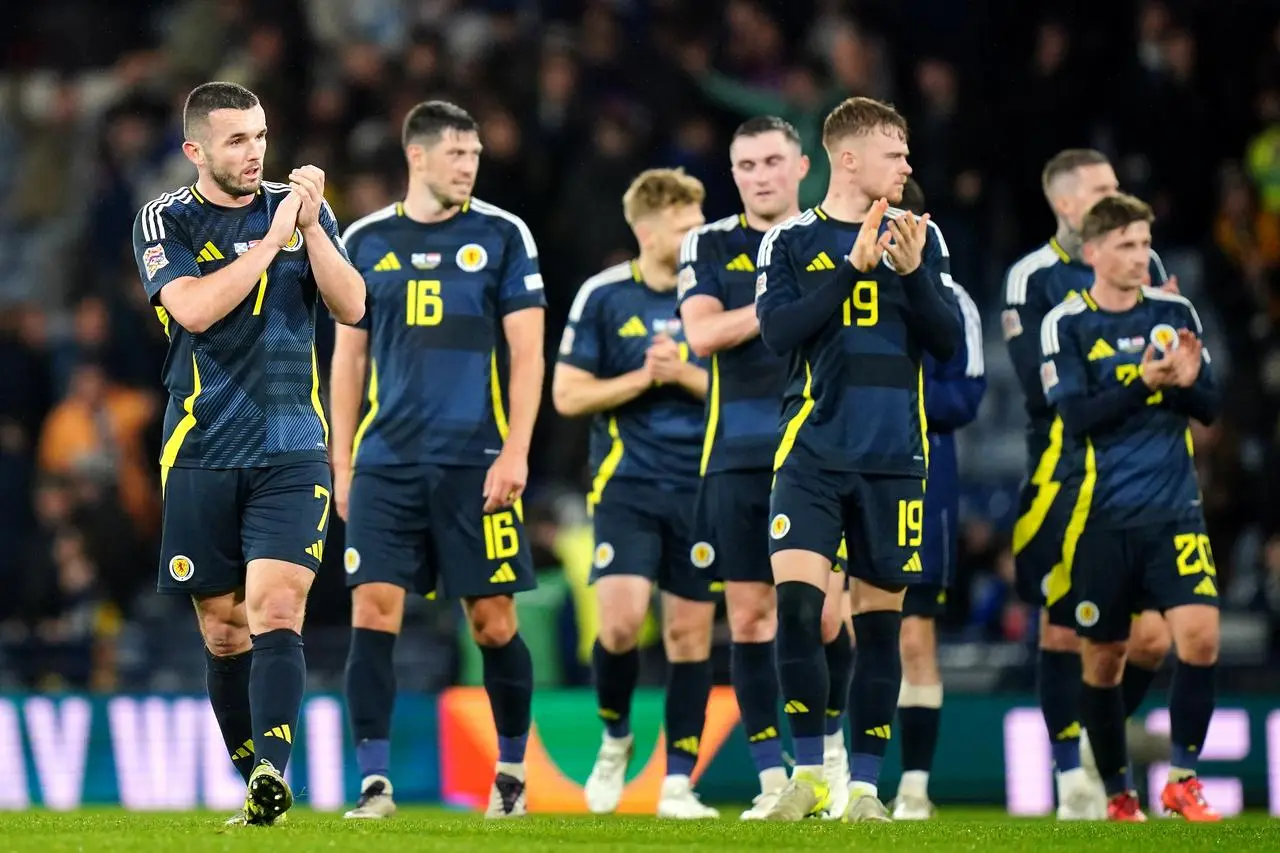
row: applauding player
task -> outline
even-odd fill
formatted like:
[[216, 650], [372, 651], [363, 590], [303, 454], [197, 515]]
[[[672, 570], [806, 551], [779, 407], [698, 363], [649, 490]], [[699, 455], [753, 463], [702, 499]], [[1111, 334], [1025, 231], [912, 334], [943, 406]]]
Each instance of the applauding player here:
[[[1051, 742], [1058, 798], [1059, 820], [1103, 819], [1106, 799], [1099, 780], [1091, 779], [1081, 750], [1079, 641], [1076, 637], [1070, 561], [1063, 544], [1077, 540], [1084, 515], [1075, 511], [1082, 498], [1075, 487], [1084, 458], [1065, 441], [1061, 419], [1045, 399], [1039, 375], [1041, 360], [1038, 332], [1045, 315], [1057, 304], [1092, 285], [1094, 272], [1082, 257], [1081, 229], [1086, 212], [1101, 199], [1118, 191], [1118, 177], [1104, 154], [1090, 149], [1065, 149], [1047, 161], [1042, 174], [1043, 192], [1058, 221], [1057, 233], [1047, 243], [1013, 264], [1007, 275], [1001, 323], [1011, 361], [1026, 400], [1029, 471], [1020, 494], [1020, 509], [1013, 536], [1017, 592], [1024, 601], [1040, 609], [1039, 652], [1037, 661], [1039, 698]], [[1127, 715], [1133, 713], [1141, 703], [1170, 648], [1169, 631], [1157, 612], [1145, 612], [1133, 623], [1123, 687]], [[1152, 249], [1148, 261], [1147, 283], [1176, 292], [1176, 280], [1167, 279], [1160, 259]]]
[[820, 616], [831, 574], [831, 556], [847, 533], [857, 655], [849, 710], [854, 721], [848, 821], [888, 820], [876, 786], [891, 730], [901, 678], [899, 639], [905, 588], [920, 581], [924, 494], [928, 449], [925, 431], [922, 360], [926, 351], [941, 361], [951, 360], [961, 336], [960, 311], [948, 285], [948, 254], [939, 230], [928, 218], [889, 208], [887, 199], [899, 201], [909, 172], [906, 122], [893, 108], [868, 98], [851, 98], [836, 107], [824, 122], [823, 143], [833, 165], [829, 190], [823, 204], [770, 230], [759, 248], [756, 310], [765, 346], [791, 360], [770, 508], [769, 536], [778, 606], [777, 659], [783, 699], [791, 721], [797, 767], [768, 819], [794, 821], [823, 810], [831, 795], [822, 775], [824, 716], [830, 687], [820, 634]]
[[[691, 231], [682, 245], [679, 285], [680, 312], [691, 347], [697, 355], [711, 358], [698, 514], [698, 534], [709, 546], [702, 568], [725, 582], [725, 600], [731, 636], [731, 677], [762, 791], [742, 819], [761, 819], [769, 812], [787, 781], [779, 730], [779, 693], [774, 651], [777, 611], [768, 551], [768, 509], [773, 457], [777, 444], [778, 408], [786, 382], [787, 363], [763, 346], [754, 307], [755, 265], [759, 244], [767, 229], [798, 214], [798, 186], [809, 168], [794, 127], [776, 117], [757, 117], [740, 125], [730, 146], [731, 168], [745, 212]], [[830, 739], [824, 754], [827, 782], [837, 792], [847, 787], [848, 770], [841, 711], [847, 701], [853, 659], [851, 641], [842, 616], [843, 584], [831, 582], [824, 611], [823, 636], [833, 688], [826, 714]], [[834, 817], [842, 816], [844, 798], [834, 794]]]
[[[404, 121], [402, 141], [410, 172], [406, 198], [353, 224], [344, 235], [345, 246], [368, 284], [370, 310], [361, 327], [338, 329], [332, 368], [334, 437], [332, 449], [338, 510], [348, 521], [344, 563], [352, 593], [352, 633], [345, 687], [362, 780], [360, 799], [347, 818], [383, 818], [395, 812], [389, 769], [389, 733], [396, 688], [392, 658], [408, 591], [460, 599], [483, 658], [484, 678], [498, 735], [498, 760], [486, 818], [518, 817], [526, 813], [524, 754], [531, 719], [532, 661], [517, 625], [514, 593], [536, 586], [520, 501], [528, 473], [527, 456], [543, 383], [544, 295], [534, 239], [520, 218], [471, 196], [482, 148], [473, 118], [456, 105], [436, 101], [415, 105]], [[367, 403], [359, 426], [361, 388], [367, 388]]]
[[312, 165], [294, 170], [287, 185], [262, 180], [268, 126], [256, 95], [233, 83], [211, 82], [192, 90], [184, 107], [184, 152], [198, 170], [197, 182], [156, 198], [141, 209], [134, 224], [133, 244], [142, 283], [170, 339], [163, 380], [169, 395], [160, 463], [164, 504], [159, 591], [192, 596], [206, 649], [208, 694], [233, 763], [249, 784], [244, 809], [228, 823], [272, 825], [292, 806], [293, 795], [284, 777], [307, 679], [301, 631], [307, 596], [322, 558], [330, 510], [330, 475], [325, 446], [328, 430], [320, 400], [314, 345], [317, 294], [341, 324], [356, 323], [364, 313], [365, 287], [338, 244], [337, 224], [323, 196], [325, 174]]
[[1132, 615], [1146, 606], [1161, 610], [1171, 629], [1178, 656], [1170, 698], [1172, 766], [1161, 800], [1166, 809], [1193, 821], [1217, 821], [1220, 815], [1206, 803], [1195, 771], [1214, 708], [1214, 671], [1219, 645], [1219, 619], [1215, 569], [1196, 480], [1188, 418], [1210, 424], [1219, 406], [1207, 352], [1200, 343], [1201, 326], [1196, 312], [1187, 299], [1145, 286], [1153, 215], [1146, 203], [1120, 194], [1099, 200], [1083, 219], [1083, 256], [1094, 270], [1094, 285], [1048, 312], [1040, 334], [1043, 391], [1061, 417], [1067, 441], [1083, 450], [1077, 510], [1087, 522], [1073, 547], [1074, 621], [1082, 642], [1083, 685], [1081, 714], [1108, 797], [1107, 818], [1118, 821], [1146, 820], [1126, 778], [1125, 708], [1121, 688]]
[[641, 248], [637, 259], [611, 268], [585, 281], [573, 303], [554, 376], [553, 397], [557, 411], [566, 416], [594, 415], [590, 456], [596, 472], [588, 502], [596, 540], [592, 574], [598, 604], [600, 631], [592, 655], [600, 718], [606, 725], [601, 747], [585, 788], [588, 807], [594, 813], [613, 813], [622, 796], [628, 762], [634, 749], [629, 710], [639, 674], [638, 636], [649, 609], [654, 584], [662, 591], [663, 640], [668, 663], [665, 723], [668, 766], [658, 805], [659, 817], [690, 819], [719, 816], [695, 796], [690, 778], [696, 764], [711, 685], [710, 650], [714, 605], [710, 579], [694, 567], [709, 558], [708, 546], [694, 539], [692, 528], [702, 442], [702, 411], [708, 383], [706, 370], [691, 361], [680, 321], [675, 319], [678, 249], [688, 230], [703, 225], [701, 183], [677, 170], [655, 169], [639, 174], [623, 197], [624, 212]]

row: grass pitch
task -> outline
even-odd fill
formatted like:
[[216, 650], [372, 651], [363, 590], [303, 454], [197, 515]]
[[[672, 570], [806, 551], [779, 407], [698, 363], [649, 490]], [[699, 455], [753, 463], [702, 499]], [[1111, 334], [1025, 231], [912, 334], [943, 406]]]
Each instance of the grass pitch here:
[[1210, 850], [1240, 853], [1280, 849], [1280, 823], [1262, 814], [1249, 814], [1215, 825], [1191, 825], [1176, 820], [1154, 819], [1146, 825], [1070, 823], [1012, 818], [997, 810], [948, 809], [935, 822], [853, 826], [815, 821], [793, 824], [746, 823], [735, 820], [737, 810], [725, 810], [726, 818], [719, 821], [665, 821], [644, 817], [538, 816], [519, 821], [485, 822], [479, 815], [438, 809], [405, 808], [392, 820], [378, 822], [344, 821], [338, 815], [310, 813], [300, 808], [291, 812], [288, 826], [223, 830], [225, 815], [210, 813], [147, 814], [108, 809], [61, 813], [37, 811], [0, 815], [0, 851], [18, 853], [151, 853], [204, 853], [245, 850], [296, 853], [329, 850], [342, 853], [424, 853], [461, 850], [471, 853], [560, 853], [572, 850], [606, 853], [639, 853], [753, 850], [780, 853], [807, 851], [975, 851], [990, 853], [1070, 850], [1091, 853], [1191, 853]]

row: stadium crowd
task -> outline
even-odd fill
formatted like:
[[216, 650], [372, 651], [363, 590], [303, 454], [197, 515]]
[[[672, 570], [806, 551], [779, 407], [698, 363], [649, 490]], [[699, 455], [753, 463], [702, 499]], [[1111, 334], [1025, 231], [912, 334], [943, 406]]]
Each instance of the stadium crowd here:
[[[161, 3], [55, 0], [21, 6], [0, 38], [0, 462], [0, 584], [0, 683], [111, 688], [127, 673], [165, 674], [174, 604], [152, 595], [159, 516], [160, 369], [166, 340], [138, 281], [128, 233], [139, 205], [194, 175], [179, 150], [181, 99], [196, 82], [238, 81], [260, 94], [271, 122], [267, 178], [308, 162], [326, 170], [328, 199], [343, 225], [396, 199], [404, 189], [399, 119], [411, 104], [436, 94], [465, 105], [480, 120], [484, 151], [476, 195], [524, 217], [538, 242], [549, 307], [546, 340], [554, 348], [574, 294], [585, 276], [635, 251], [618, 200], [634, 175], [650, 165], [680, 166], [704, 182], [708, 221], [737, 211], [725, 150], [728, 131], [748, 115], [777, 113], [799, 128], [814, 167], [802, 188], [802, 205], [817, 203], [828, 181], [818, 128], [830, 105], [856, 93], [894, 101], [911, 121], [912, 164], [935, 219], [947, 230], [954, 272], [977, 302], [986, 321], [989, 391], [978, 421], [960, 436], [966, 494], [961, 575], [944, 627], [954, 640], [1024, 642], [1034, 627], [1010, 594], [1012, 497], [1023, 471], [1022, 413], [997, 323], [1004, 269], [1054, 230], [1038, 181], [1043, 162], [1064, 146], [1093, 146], [1110, 154], [1125, 190], [1150, 201], [1157, 212], [1155, 245], [1199, 309], [1228, 387], [1226, 416], [1195, 434], [1205, 507], [1228, 608], [1265, 615], [1280, 654], [1280, 345], [1280, 16], [1266, 0], [1054, 4], [1052, 12], [1012, 0], [977, 3], [813, 0], [698, 2], [648, 0], [175, 0]], [[533, 452], [530, 496], [539, 565], [551, 569], [580, 557], [586, 423], [561, 420], [544, 404]], [[342, 526], [335, 523], [309, 614], [310, 665], [325, 670], [323, 625], [345, 634], [349, 607], [339, 561]], [[450, 622], [432, 617], [421, 620], [441, 680], [455, 677]], [[333, 669], [340, 668], [345, 639], [332, 642]], [[321, 324], [321, 347], [331, 345], [332, 329]]]

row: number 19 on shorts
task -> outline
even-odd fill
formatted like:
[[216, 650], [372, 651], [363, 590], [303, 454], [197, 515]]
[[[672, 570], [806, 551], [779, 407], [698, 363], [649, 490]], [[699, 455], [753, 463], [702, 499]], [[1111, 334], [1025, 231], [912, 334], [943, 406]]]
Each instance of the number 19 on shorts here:
[[923, 518], [923, 499], [917, 499], [907, 500], [903, 499], [898, 501], [897, 524], [897, 546], [902, 547], [918, 547], [922, 542]]

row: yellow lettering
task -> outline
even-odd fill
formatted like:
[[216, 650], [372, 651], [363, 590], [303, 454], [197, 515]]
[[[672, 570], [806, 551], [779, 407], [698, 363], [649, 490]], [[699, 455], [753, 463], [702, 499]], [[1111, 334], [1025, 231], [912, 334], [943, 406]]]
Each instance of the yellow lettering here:
[[255, 305], [253, 311], [254, 316], [261, 314], [266, 289], [268, 281], [268, 275], [265, 270], [260, 274]]
[[513, 511], [504, 511], [483, 516], [483, 530], [485, 542], [486, 558], [490, 560], [498, 560], [509, 559], [517, 555], [519, 549], [518, 536]]
[[437, 280], [411, 280], [407, 283], [406, 300], [406, 324], [412, 326], [436, 326], [443, 320], [443, 301], [440, 295], [441, 282]]
[[904, 499], [898, 501], [898, 547], [918, 547], [922, 541], [923, 517], [923, 499], [908, 500]]
[[878, 323], [878, 283], [874, 280], [864, 280], [856, 282], [851, 295], [843, 304], [843, 326], [871, 327]]
[[1184, 533], [1174, 535], [1174, 546], [1177, 551], [1176, 564], [1180, 576], [1194, 575], [1202, 572], [1211, 576], [1216, 576], [1216, 567], [1209, 538], [1205, 533]]
[[317, 526], [317, 531], [324, 531], [328, 519], [330, 508], [330, 490], [316, 483], [314, 491], [314, 497], [324, 501], [323, 509], [321, 515], [320, 520]]

